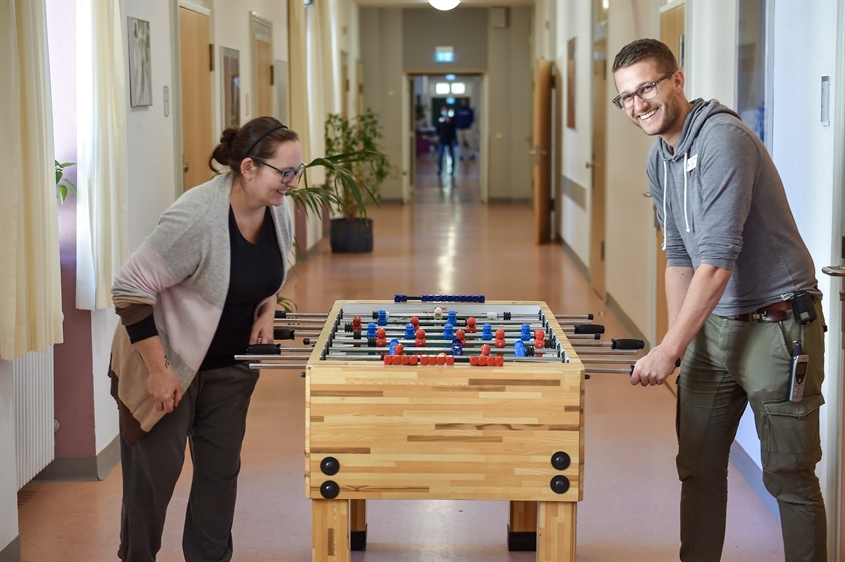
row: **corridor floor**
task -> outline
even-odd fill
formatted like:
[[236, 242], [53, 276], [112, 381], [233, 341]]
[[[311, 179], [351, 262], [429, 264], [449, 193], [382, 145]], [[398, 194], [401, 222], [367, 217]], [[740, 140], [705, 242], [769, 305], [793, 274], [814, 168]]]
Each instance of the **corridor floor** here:
[[[296, 265], [282, 294], [294, 301], [300, 311], [327, 312], [336, 299], [391, 299], [394, 293], [484, 294], [489, 300], [545, 300], [556, 313], [594, 313], [612, 337], [629, 337], [559, 244], [534, 245], [530, 204], [479, 204], [477, 163], [458, 163], [454, 177], [435, 178], [430, 155], [419, 161], [412, 205], [385, 204], [371, 210], [376, 236], [372, 255], [333, 255], [324, 239], [317, 252]], [[674, 396], [664, 387], [632, 387], [624, 375], [594, 375], [586, 384], [584, 500], [578, 505], [577, 559], [581, 561], [677, 561], [679, 484], [675, 471]], [[311, 560], [310, 507], [304, 488], [304, 382], [297, 371], [264, 371], [254, 394], [248, 420], [233, 535], [236, 562]], [[531, 561], [533, 552], [510, 553], [505, 548], [508, 502], [416, 501], [368, 501], [368, 550], [352, 554], [353, 561]], [[122, 478], [118, 465], [102, 482], [31, 482], [19, 493], [20, 535], [24, 562], [116, 560]], [[731, 465], [727, 536], [722, 560], [763, 562], [783, 559], [779, 525]], [[159, 561], [181, 561], [181, 533], [192, 471], [187, 462], [170, 505]], [[100, 384], [109, 384], [104, 372]]]

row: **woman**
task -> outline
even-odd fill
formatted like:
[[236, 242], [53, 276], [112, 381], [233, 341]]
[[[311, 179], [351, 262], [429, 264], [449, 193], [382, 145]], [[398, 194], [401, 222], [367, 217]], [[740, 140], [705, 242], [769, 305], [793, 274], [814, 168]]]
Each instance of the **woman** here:
[[285, 281], [285, 258], [292, 244], [292, 230], [285, 192], [296, 186], [305, 168], [297, 135], [272, 117], [260, 117], [241, 127], [226, 128], [208, 164], [216, 172], [214, 161], [230, 170], [185, 193], [162, 215], [154, 231], [118, 273], [112, 291], [114, 304], [121, 319], [113, 341], [110, 377], [120, 412], [121, 452], [123, 483], [120, 560], [134, 562], [154, 560], [160, 547], [167, 506], [183, 466], [186, 439], [190, 447], [194, 470], [183, 535], [183, 551], [186, 561], [230, 561], [232, 554], [232, 528], [241, 451], [248, 405], [259, 374], [233, 359], [250, 344], [273, 341], [273, 321], [277, 294]]

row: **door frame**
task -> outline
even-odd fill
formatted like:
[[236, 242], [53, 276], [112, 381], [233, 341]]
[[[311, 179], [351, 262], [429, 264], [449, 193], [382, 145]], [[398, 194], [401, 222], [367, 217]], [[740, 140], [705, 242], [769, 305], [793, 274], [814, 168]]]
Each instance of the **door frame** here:
[[[828, 438], [823, 445], [826, 459], [827, 484], [824, 492], [828, 502], [828, 548], [831, 560], [842, 560], [845, 555], [845, 468], [845, 385], [845, 302], [837, 302], [837, 291], [845, 291], [845, 278], [832, 278], [831, 294], [826, 296], [831, 302], [828, 323], [829, 329], [826, 348], [830, 370], [827, 374], [828, 391], [826, 397], [828, 412]], [[831, 207], [832, 234], [831, 265], [845, 265], [843, 242], [845, 235], [845, 162], [841, 159], [835, 159], [833, 167], [833, 199]], [[845, 91], [834, 91], [834, 154], [845, 151]], [[837, 16], [837, 54], [834, 70], [834, 77], [839, 77], [839, 90], [843, 90], [841, 85], [845, 75], [845, 8], [839, 5]]]
[[[181, 58], [179, 46], [180, 42], [180, 25], [179, 8], [185, 8], [209, 17], [209, 40], [212, 46], [215, 42], [215, 20], [213, 6], [213, 0], [179, 0], [170, 4], [171, 12], [171, 43], [174, 47], [171, 51], [171, 63], [172, 71], [169, 97], [173, 132], [173, 148], [174, 200], [184, 193], [184, 173], [182, 168], [183, 148], [182, 113]], [[212, 144], [215, 140], [214, 131], [220, 129], [220, 116], [215, 108], [219, 108], [216, 85], [218, 65], [215, 60], [215, 54], [212, 50], [211, 57], [213, 68], [210, 81], [211, 85], [212, 129]]]
[[[415, 138], [413, 92], [413, 80], [415, 76], [441, 76], [447, 74], [463, 75], [478, 77], [478, 96], [481, 106], [480, 111], [476, 113], [476, 120], [480, 129], [479, 138], [479, 194], [480, 202], [486, 204], [488, 200], [489, 190], [488, 186], [489, 152], [488, 134], [489, 136], [488, 83], [486, 71], [454, 69], [442, 72], [436, 72], [425, 70], [413, 70], [404, 72], [402, 90], [402, 138], [403, 170], [407, 171], [412, 170], [413, 164], [408, 161], [415, 152]], [[411, 202], [412, 194], [413, 180], [409, 178], [410, 173], [404, 173], [403, 178], [403, 203]]]
[[[258, 79], [258, 52], [256, 43], [260, 41], [266, 43], [270, 46], [271, 61], [275, 60], [274, 54], [273, 33], [273, 23], [268, 19], [261, 16], [254, 11], [249, 11], [250, 23], [249, 31], [250, 45], [250, 51], [251, 61], [250, 65], [251, 73], [251, 78], [250, 82], [252, 91], [251, 101], [249, 109], [251, 116], [256, 117], [260, 116], [259, 107], [259, 99], [258, 92], [259, 88]], [[270, 94], [272, 98], [270, 104], [271, 108], [275, 108], [275, 90], [272, 86], [272, 80], [271, 85]]]
[[[591, 132], [590, 138], [591, 146], [590, 161], [586, 164], [590, 169], [590, 206], [589, 217], [590, 231], [588, 267], [590, 273], [589, 280], [591, 288], [604, 302], [607, 297], [606, 264], [604, 243], [607, 237], [607, 226], [606, 222], [607, 208], [607, 107], [609, 102], [607, 90], [607, 85], [612, 73], [609, 68], [610, 64], [608, 57], [608, 21], [599, 21], [599, 1], [592, 0], [592, 36], [590, 42], [591, 61], [590, 72], [591, 110], [590, 122]], [[597, 47], [603, 45], [604, 49], [603, 57], [604, 78], [603, 76], [604, 91], [597, 91], [596, 85]], [[601, 154], [597, 156], [597, 137], [600, 133], [603, 145]], [[600, 117], [602, 130], [597, 134], [598, 117]], [[598, 174], [600, 181], [595, 181]], [[599, 110], [604, 115], [598, 115]]]

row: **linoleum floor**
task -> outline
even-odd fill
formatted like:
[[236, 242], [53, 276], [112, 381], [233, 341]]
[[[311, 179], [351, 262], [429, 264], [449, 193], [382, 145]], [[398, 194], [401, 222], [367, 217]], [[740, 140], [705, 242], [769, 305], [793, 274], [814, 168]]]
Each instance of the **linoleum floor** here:
[[[629, 337], [559, 244], [534, 246], [530, 204], [480, 204], [477, 163], [459, 161], [454, 176], [435, 177], [432, 155], [419, 160], [412, 205], [386, 204], [369, 212], [376, 224], [373, 254], [333, 255], [324, 239], [317, 252], [296, 265], [282, 294], [294, 301], [300, 311], [327, 312], [336, 299], [391, 299], [395, 293], [484, 294], [489, 299], [546, 301], [556, 313], [591, 313], [608, 328], [606, 337]], [[677, 561], [679, 484], [675, 470], [674, 397], [666, 388], [631, 387], [624, 375], [598, 374], [586, 382], [584, 499], [577, 507], [577, 560], [582, 561]], [[264, 371], [252, 400], [243, 452], [234, 530], [235, 562], [310, 561], [310, 507], [304, 488], [304, 381], [296, 371]], [[507, 501], [368, 501], [368, 544], [366, 552], [353, 552], [353, 562], [429, 561], [531, 561], [535, 553], [506, 551]], [[119, 465], [101, 482], [31, 482], [19, 492], [20, 533], [23, 561], [116, 561], [122, 477]], [[723, 561], [783, 561], [779, 525], [731, 465], [727, 534]], [[191, 465], [187, 463], [170, 504], [159, 561], [181, 561], [181, 532], [190, 484]]]

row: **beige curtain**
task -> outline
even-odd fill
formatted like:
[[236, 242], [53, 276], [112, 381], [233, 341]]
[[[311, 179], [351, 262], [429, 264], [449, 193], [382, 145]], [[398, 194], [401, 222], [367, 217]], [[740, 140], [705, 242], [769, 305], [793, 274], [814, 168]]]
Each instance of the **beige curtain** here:
[[52, 120], [45, 6], [44, 0], [3, 0], [0, 4], [0, 167], [0, 317], [0, 359], [12, 360], [31, 351], [45, 352], [51, 344], [62, 343], [62, 319]]
[[298, 0], [288, 0], [289, 50], [290, 122], [289, 126], [299, 135], [305, 162], [310, 162], [313, 158], [311, 147], [309, 121], [309, 97], [308, 93], [306, 55], [306, 8], [303, 2]]
[[91, 310], [112, 307], [110, 291], [114, 276], [128, 257], [127, 222], [128, 177], [126, 127], [126, 52], [128, 48], [123, 31], [128, 22], [121, 15], [119, 1], [77, 0], [77, 147], [78, 151], [77, 184], [77, 276], [76, 299], [77, 308]]

